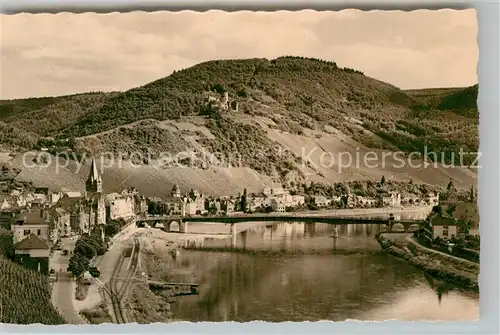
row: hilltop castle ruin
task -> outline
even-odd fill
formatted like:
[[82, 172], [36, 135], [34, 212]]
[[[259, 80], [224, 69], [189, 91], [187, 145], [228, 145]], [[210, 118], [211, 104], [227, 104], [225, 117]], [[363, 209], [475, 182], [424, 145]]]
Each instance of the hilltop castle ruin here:
[[213, 95], [214, 93], [215, 92], [210, 92], [207, 99], [207, 103], [208, 103], [210, 107], [218, 109], [222, 111], [227, 111], [238, 112], [238, 102], [235, 100], [230, 100], [229, 97], [229, 93], [226, 91], [218, 97]]

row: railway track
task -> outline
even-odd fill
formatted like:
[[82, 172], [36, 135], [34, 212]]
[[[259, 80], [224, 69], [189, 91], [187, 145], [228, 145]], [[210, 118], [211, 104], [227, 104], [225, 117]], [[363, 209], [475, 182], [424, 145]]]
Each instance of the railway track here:
[[[113, 271], [112, 276], [108, 285], [103, 288], [110, 298], [116, 323], [127, 323], [127, 318], [122, 303], [125, 296], [133, 281], [133, 279], [138, 267], [139, 251], [140, 244], [138, 238], [134, 236], [134, 244], [131, 251], [129, 265], [127, 268], [127, 272], [124, 278], [119, 278], [126, 258], [125, 253], [121, 255], [117, 265]], [[122, 285], [118, 285], [120, 281]]]

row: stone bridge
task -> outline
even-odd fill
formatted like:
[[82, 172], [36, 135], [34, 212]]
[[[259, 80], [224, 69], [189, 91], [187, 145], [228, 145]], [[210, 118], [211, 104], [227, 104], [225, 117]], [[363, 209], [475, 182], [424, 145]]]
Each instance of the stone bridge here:
[[330, 224], [334, 226], [354, 224], [382, 225], [386, 227], [386, 232], [396, 232], [407, 233], [420, 227], [423, 221], [411, 220], [394, 220], [392, 214], [388, 219], [374, 218], [346, 217], [321, 216], [313, 214], [282, 214], [273, 214], [269, 215], [263, 214], [251, 214], [247, 215], [221, 216], [149, 216], [141, 218], [137, 218], [136, 224], [147, 223], [155, 227], [157, 223], [162, 223], [165, 231], [170, 232], [171, 224], [175, 222], [179, 224], [179, 232], [184, 233], [188, 232], [188, 222], [213, 223], [230, 224], [233, 237], [235, 239], [236, 231], [235, 224], [245, 222], [290, 222], [321, 223]]

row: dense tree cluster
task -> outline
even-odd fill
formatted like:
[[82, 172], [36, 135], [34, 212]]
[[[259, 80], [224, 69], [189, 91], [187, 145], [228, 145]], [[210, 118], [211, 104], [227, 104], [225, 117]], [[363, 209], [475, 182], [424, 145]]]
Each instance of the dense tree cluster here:
[[259, 172], [269, 175], [275, 175], [283, 177], [289, 172], [297, 169], [295, 164], [296, 158], [292, 153], [285, 150], [276, 143], [272, 142], [260, 128], [252, 125], [238, 123], [221, 115], [220, 117], [208, 121], [207, 126], [216, 138], [199, 141], [218, 157], [223, 162], [228, 165], [237, 166], [241, 165], [249, 167]]
[[148, 199], [147, 203], [148, 209], [148, 213], [151, 215], [168, 215], [170, 212], [169, 208], [165, 202], [158, 200], [159, 201]]
[[109, 237], [111, 237], [115, 235], [122, 229], [125, 224], [125, 221], [122, 219], [118, 220], [110, 220], [106, 223], [105, 230], [105, 235]]
[[75, 245], [74, 252], [69, 262], [68, 269], [75, 277], [80, 277], [84, 273], [90, 269], [90, 261], [95, 257], [99, 255], [103, 255], [106, 251], [107, 247], [101, 236], [97, 234], [83, 234], [78, 240]]

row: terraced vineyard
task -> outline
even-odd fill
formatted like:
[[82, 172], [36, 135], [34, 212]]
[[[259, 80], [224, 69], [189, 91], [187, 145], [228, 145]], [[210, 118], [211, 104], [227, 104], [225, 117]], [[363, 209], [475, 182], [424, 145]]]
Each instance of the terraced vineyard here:
[[11, 261], [0, 258], [0, 323], [21, 324], [28, 324], [39, 323], [48, 325], [65, 324], [65, 321], [51, 304], [48, 286], [48, 278], [40, 274], [30, 270], [25, 269]]

